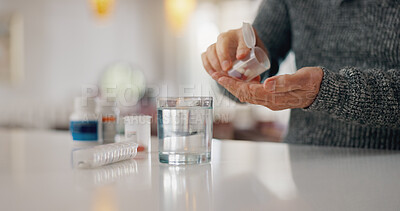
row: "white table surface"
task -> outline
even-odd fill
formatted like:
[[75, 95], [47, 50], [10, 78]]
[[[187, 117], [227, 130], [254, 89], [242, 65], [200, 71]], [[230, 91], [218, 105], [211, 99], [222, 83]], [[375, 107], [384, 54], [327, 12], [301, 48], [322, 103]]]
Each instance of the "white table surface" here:
[[141, 210], [299, 210], [400, 210], [400, 152], [288, 145], [280, 143], [262, 143], [245, 141], [213, 140], [211, 164], [180, 166], [171, 166], [159, 163], [156, 151], [149, 153], [140, 153], [135, 159], [95, 169], [87, 170], [73, 169], [71, 165], [71, 151], [73, 147], [70, 135], [66, 132], [7, 130], [0, 130], [0, 210]]

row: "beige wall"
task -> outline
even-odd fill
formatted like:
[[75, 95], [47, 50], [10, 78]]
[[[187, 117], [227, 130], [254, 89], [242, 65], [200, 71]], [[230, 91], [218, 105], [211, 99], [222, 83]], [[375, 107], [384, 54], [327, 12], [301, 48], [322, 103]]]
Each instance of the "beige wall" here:
[[[52, 109], [55, 116], [66, 115], [71, 107], [73, 97], [80, 94], [81, 86], [85, 84], [96, 84], [105, 66], [116, 61], [127, 61], [142, 68], [149, 83], [156, 83], [162, 79], [162, 40], [164, 23], [163, 18], [163, 6], [160, 0], [118, 0], [112, 16], [107, 22], [100, 23], [93, 15], [87, 0], [0, 0], [0, 13], [12, 13], [16, 12], [22, 14], [24, 21], [24, 69], [25, 77], [22, 83], [16, 85], [0, 84], [0, 124], [8, 121], [23, 122], [25, 117], [41, 119], [51, 115], [48, 111]], [[32, 123], [20, 123], [27, 126]], [[42, 123], [40, 128], [48, 123]], [[53, 117], [62, 119], [66, 117]]]

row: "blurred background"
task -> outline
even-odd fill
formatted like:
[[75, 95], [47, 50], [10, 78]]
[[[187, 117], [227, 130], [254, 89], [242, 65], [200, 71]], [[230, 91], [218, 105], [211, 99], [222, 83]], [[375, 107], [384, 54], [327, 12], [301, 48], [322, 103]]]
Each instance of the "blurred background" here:
[[[261, 0], [0, 0], [0, 127], [49, 130], [68, 130], [70, 115], [73, 111], [73, 99], [78, 96], [109, 96], [121, 95], [121, 90], [129, 89], [124, 102], [119, 102], [121, 116], [129, 114], [148, 114], [153, 116], [153, 132], [155, 136], [156, 114], [155, 99], [160, 96], [214, 96], [214, 138], [241, 139], [259, 141], [280, 141], [285, 134], [289, 116], [289, 111], [274, 112], [264, 107], [246, 104], [237, 104], [222, 95], [214, 82], [203, 69], [200, 56], [210, 44], [215, 42], [219, 33], [242, 26], [242, 22], [252, 22], [256, 15]], [[295, 72], [294, 56], [291, 52], [281, 65], [279, 75]]]

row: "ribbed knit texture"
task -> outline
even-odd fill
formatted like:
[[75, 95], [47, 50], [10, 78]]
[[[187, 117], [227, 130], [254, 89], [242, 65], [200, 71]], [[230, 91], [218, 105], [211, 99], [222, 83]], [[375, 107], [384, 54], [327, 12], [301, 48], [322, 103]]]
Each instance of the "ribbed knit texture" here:
[[322, 67], [324, 74], [319, 93], [312, 105], [306, 109], [292, 109], [288, 133], [284, 141], [291, 143], [334, 146], [400, 150], [400, 0], [265, 0], [261, 5], [259, 12], [253, 25], [269, 51], [271, 58], [274, 62], [281, 62], [291, 49], [295, 54], [297, 68], [315, 66]]

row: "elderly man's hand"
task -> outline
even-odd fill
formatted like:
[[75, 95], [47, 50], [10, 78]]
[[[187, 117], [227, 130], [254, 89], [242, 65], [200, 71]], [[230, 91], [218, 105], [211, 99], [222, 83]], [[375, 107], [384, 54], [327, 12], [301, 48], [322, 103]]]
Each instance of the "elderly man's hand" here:
[[241, 80], [229, 77], [226, 73], [220, 72], [216, 72], [212, 74], [213, 79], [215, 80], [224, 87], [241, 101], [265, 106], [273, 110], [280, 110], [292, 108], [304, 108], [310, 106], [319, 92], [320, 86], [323, 76], [323, 72], [321, 68], [317, 67], [305, 67], [292, 74], [276, 76], [267, 79], [263, 84], [259, 83], [259, 77], [249, 82], [245, 82]]

